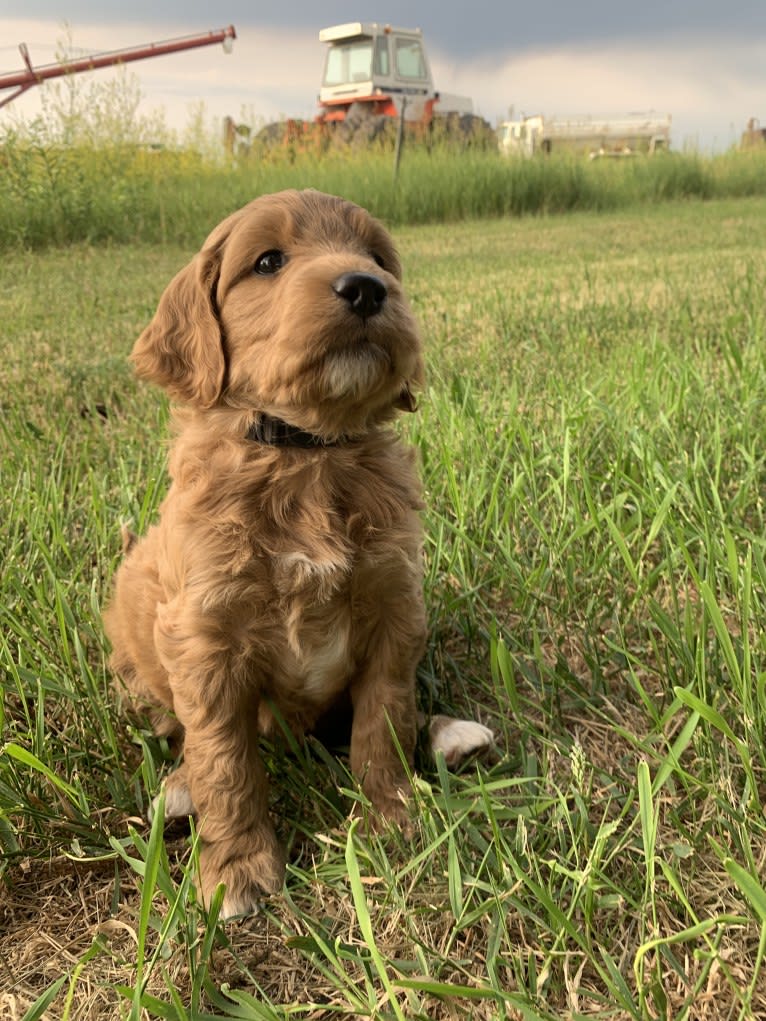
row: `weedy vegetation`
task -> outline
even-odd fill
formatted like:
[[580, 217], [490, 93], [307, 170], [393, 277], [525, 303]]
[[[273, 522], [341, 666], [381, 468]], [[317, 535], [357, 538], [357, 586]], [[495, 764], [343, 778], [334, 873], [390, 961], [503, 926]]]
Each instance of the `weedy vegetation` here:
[[183, 135], [169, 131], [160, 118], [142, 118], [139, 112], [140, 95], [131, 76], [125, 75], [107, 86], [84, 86], [80, 75], [47, 86], [43, 115], [32, 123], [0, 119], [0, 245], [33, 249], [76, 242], [129, 244], [139, 242], [197, 246], [207, 228], [254, 196], [288, 187], [312, 187], [357, 201], [393, 226], [575, 211], [613, 211], [678, 199], [707, 199], [757, 196], [766, 194], [766, 150], [762, 148], [707, 157], [694, 152], [668, 152], [651, 159], [587, 160], [562, 154], [542, 160], [504, 159], [495, 151], [476, 149], [458, 150], [441, 140], [428, 147], [407, 142], [396, 179], [390, 146], [338, 149], [313, 131], [273, 147], [263, 144], [255, 124], [251, 142], [230, 155], [212, 140], [202, 105], [196, 109]]
[[[594, 201], [530, 205], [528, 211], [574, 210], [560, 216], [509, 217], [514, 206], [465, 204], [461, 188], [414, 153], [397, 192], [345, 165], [313, 172], [304, 164], [231, 166], [220, 182], [202, 173], [192, 154], [136, 152], [125, 176], [96, 170], [73, 191], [13, 170], [0, 183], [2, 357], [0, 361], [0, 614], [0, 1011], [9, 1018], [262, 1019], [354, 1017], [388, 1019], [761, 1018], [766, 1010], [766, 794], [765, 287], [766, 199], [710, 187], [710, 199], [611, 201], [609, 188], [650, 180], [654, 189], [688, 158], [595, 167], [545, 164], [523, 171], [495, 161], [491, 174], [585, 181]], [[134, 382], [125, 358], [164, 286], [220, 215], [256, 192], [293, 183], [345, 191], [393, 224], [428, 353], [429, 384], [419, 412], [401, 426], [420, 451], [427, 496], [426, 592], [432, 633], [421, 673], [423, 699], [477, 716], [497, 733], [497, 759], [449, 774], [442, 763], [422, 764], [415, 780], [414, 837], [369, 836], [348, 814], [361, 795], [340, 759], [319, 746], [264, 747], [278, 828], [290, 852], [286, 886], [252, 919], [223, 925], [200, 907], [193, 887], [198, 842], [193, 828], [146, 823], [146, 809], [170, 763], [167, 747], [118, 712], [99, 615], [119, 553], [120, 521], [145, 529], [164, 494], [166, 406], [157, 392]], [[79, 160], [77, 147], [38, 155], [18, 138], [6, 140], [3, 159]], [[715, 183], [725, 163], [696, 161], [700, 176]], [[752, 180], [731, 154], [731, 178]]]

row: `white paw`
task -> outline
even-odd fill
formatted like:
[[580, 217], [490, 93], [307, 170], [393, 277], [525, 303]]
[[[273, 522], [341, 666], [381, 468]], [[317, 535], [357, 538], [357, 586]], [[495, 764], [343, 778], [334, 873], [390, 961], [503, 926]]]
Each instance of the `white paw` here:
[[[188, 784], [176, 778], [180, 775], [173, 773], [163, 785], [164, 802], [164, 816], [165, 820], [181, 818], [196, 814]], [[153, 800], [148, 811], [148, 820], [151, 824], [154, 817], [159, 800], [162, 795], [157, 795]]]
[[443, 716], [437, 716], [432, 719], [429, 730], [432, 752], [442, 751], [447, 766], [454, 766], [464, 759], [478, 752], [485, 751], [493, 746], [494, 738], [493, 732], [482, 724], [472, 721], [451, 719]]
[[242, 895], [238, 897], [231, 895], [227, 891], [223, 900], [219, 916], [221, 922], [258, 914], [262, 906], [264, 895], [260, 894], [253, 896]]

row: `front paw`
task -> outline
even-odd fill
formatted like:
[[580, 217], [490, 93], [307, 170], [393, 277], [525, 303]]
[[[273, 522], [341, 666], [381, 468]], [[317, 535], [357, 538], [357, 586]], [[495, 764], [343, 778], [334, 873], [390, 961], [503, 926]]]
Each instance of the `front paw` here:
[[204, 904], [209, 907], [218, 885], [225, 884], [225, 890], [220, 916], [223, 920], [256, 913], [265, 897], [279, 892], [283, 886], [285, 871], [285, 860], [282, 850], [273, 834], [260, 832], [241, 837], [225, 845], [217, 844], [204, 846], [200, 855], [201, 891]]
[[369, 819], [369, 827], [375, 831], [382, 831], [390, 827], [398, 828], [406, 837], [411, 833], [410, 802], [409, 796], [411, 792], [410, 784], [406, 778], [402, 777], [397, 781], [373, 786], [369, 782], [364, 785], [364, 791], [370, 801], [373, 811]]

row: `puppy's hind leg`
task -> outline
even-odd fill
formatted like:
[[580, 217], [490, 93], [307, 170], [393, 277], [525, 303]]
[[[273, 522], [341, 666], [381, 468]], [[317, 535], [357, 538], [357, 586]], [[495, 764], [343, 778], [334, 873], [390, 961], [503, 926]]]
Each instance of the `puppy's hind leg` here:
[[448, 767], [453, 768], [471, 756], [488, 752], [494, 745], [494, 733], [486, 726], [474, 721], [456, 719], [442, 715], [435, 715], [428, 723], [429, 742], [433, 755], [441, 751]]
[[164, 820], [171, 820], [196, 815], [196, 811], [192, 797], [185, 763], [181, 763], [164, 781], [161, 793], [154, 797], [148, 812], [148, 820], [152, 821], [156, 812], [159, 800], [164, 794]]
[[124, 556], [130, 553], [138, 541], [138, 537], [135, 533], [131, 531], [127, 524], [123, 522], [120, 529], [121, 534], [122, 550]]

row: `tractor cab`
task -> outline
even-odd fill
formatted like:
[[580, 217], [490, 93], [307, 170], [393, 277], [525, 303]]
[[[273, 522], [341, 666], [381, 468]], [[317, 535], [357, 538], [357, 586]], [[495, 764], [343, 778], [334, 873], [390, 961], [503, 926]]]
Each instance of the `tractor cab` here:
[[334, 106], [342, 117], [341, 110], [353, 102], [376, 103], [376, 113], [395, 114], [398, 100], [406, 96], [409, 104], [422, 105], [424, 101], [434, 97], [433, 85], [420, 30], [395, 28], [377, 23], [345, 23], [319, 32], [320, 41], [329, 43], [319, 100], [329, 120]]

